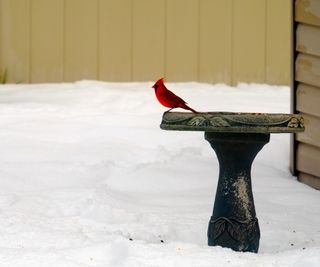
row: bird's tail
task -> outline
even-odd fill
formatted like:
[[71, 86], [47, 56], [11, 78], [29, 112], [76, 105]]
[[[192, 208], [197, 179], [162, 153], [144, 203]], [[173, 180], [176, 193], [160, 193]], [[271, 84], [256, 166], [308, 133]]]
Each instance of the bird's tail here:
[[198, 113], [198, 112], [185, 104], [184, 104], [180, 107], [191, 111], [194, 113]]

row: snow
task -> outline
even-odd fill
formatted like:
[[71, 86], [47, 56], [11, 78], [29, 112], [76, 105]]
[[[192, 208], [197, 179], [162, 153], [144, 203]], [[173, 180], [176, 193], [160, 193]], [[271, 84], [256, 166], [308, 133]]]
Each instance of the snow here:
[[[203, 133], [167, 131], [160, 130], [159, 126], [164, 108], [157, 103], [150, 83], [108, 83], [93, 81], [82, 81], [68, 84], [0, 85], [0, 267], [8, 267], [51, 267], [160, 266], [198, 266], [265, 266], [320, 267], [320, 192], [298, 182], [289, 172], [289, 134], [274, 134], [255, 160], [252, 172], [255, 203], [261, 231], [260, 249], [258, 254], [236, 252], [222, 247], [208, 247], [206, 233], [208, 223], [212, 210], [218, 174], [218, 164], [215, 154], [203, 137]], [[192, 82], [188, 83], [168, 83], [168, 87], [187, 101], [191, 107], [203, 111], [289, 112], [290, 94], [288, 87], [252, 84], [239, 84], [236, 88], [221, 84], [213, 85]]]

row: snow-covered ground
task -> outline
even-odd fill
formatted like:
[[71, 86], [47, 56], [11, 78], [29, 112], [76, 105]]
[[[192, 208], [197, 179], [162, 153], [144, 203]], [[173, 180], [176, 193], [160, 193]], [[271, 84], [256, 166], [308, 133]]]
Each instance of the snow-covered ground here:
[[[273, 134], [270, 141], [258, 155], [254, 163], [252, 172], [255, 203], [261, 231], [260, 249], [258, 254], [236, 252], [220, 247], [208, 247], [206, 234], [208, 221], [211, 215], [218, 174], [218, 164], [215, 154], [200, 132], [181, 132], [160, 130], [159, 126], [164, 108], [157, 103], [150, 83], [106, 83], [90, 81], [83, 81], [71, 84], [5, 85], [0, 87], [0, 267], [51, 267], [126, 266], [130, 267], [159, 266], [169, 267], [232, 266], [259, 266], [320, 267], [320, 192], [298, 182], [288, 171], [289, 159], [289, 134]], [[201, 111], [224, 111], [289, 112], [290, 93], [287, 87], [241, 84], [236, 88], [226, 86], [194, 83], [168, 83], [169, 88], [186, 100], [194, 108]]]

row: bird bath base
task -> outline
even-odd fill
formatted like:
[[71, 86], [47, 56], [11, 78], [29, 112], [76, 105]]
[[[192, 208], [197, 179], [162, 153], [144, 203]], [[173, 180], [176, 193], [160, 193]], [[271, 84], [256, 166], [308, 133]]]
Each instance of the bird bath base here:
[[224, 247], [230, 248], [236, 251], [251, 252], [258, 252], [260, 236], [259, 224], [256, 215], [252, 191], [251, 178], [251, 168], [253, 161], [257, 154], [270, 139], [270, 133], [292, 133], [304, 131], [303, 119], [300, 115], [288, 114], [235, 113], [218, 112], [196, 113], [164, 112], [160, 128], [166, 130], [197, 131], [205, 131], [205, 138], [210, 144], [216, 153], [219, 163], [219, 178], [212, 215], [210, 219], [207, 233], [209, 246], [213, 246], [218, 245]]

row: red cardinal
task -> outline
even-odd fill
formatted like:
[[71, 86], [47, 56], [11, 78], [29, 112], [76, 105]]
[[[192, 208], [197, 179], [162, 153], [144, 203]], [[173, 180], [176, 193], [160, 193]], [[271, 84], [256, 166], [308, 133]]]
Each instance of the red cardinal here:
[[175, 108], [181, 108], [192, 111], [192, 112], [197, 113], [199, 113], [185, 104], [187, 103], [181, 98], [166, 88], [163, 82], [163, 78], [161, 78], [151, 87], [154, 88], [156, 96], [158, 100], [163, 106], [171, 108], [167, 111], [169, 111]]

